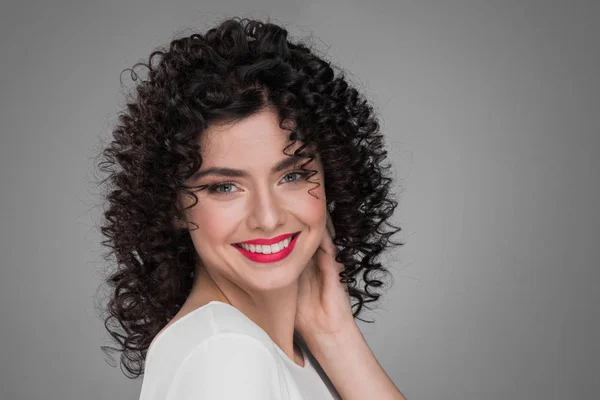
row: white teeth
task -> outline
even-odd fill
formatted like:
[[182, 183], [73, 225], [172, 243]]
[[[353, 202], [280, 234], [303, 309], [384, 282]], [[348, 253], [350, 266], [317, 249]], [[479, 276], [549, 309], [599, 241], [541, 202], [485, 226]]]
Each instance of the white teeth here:
[[257, 253], [268, 254], [277, 253], [283, 249], [288, 247], [291, 240], [287, 238], [273, 245], [264, 245], [244, 244], [240, 244], [241, 247], [247, 251]]

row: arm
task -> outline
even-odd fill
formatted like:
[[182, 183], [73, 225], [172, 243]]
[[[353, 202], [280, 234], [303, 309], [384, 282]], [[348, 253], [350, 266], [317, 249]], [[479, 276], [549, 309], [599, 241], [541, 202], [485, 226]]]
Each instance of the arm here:
[[353, 317], [348, 289], [340, 280], [341, 273], [346, 267], [335, 259], [338, 251], [331, 237], [336, 234], [330, 217], [327, 213], [326, 227], [320, 246], [301, 274], [299, 282], [295, 327], [298, 331], [342, 398], [348, 400], [380, 399], [385, 400], [406, 400], [379, 364], [371, 351]]
[[267, 348], [255, 338], [239, 334], [226, 333], [213, 336], [205, 340], [188, 355], [176, 372], [167, 396], [167, 400], [196, 400], [200, 399], [221, 400], [243, 399], [254, 400], [280, 400], [284, 398], [279, 384], [277, 366], [274, 358]]
[[367, 399], [390, 400], [407, 400], [394, 384], [378, 362], [361, 333], [359, 328], [354, 322], [343, 334], [333, 335], [323, 335], [317, 338], [305, 340], [311, 351], [333, 384], [343, 400], [360, 400]]

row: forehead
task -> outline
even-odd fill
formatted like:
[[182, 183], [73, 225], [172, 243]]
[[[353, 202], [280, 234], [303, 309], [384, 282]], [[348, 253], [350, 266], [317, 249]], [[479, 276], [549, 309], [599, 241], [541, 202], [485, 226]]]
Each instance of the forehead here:
[[[222, 165], [226, 163], [229, 166], [237, 165], [241, 166], [262, 165], [260, 164], [270, 165], [285, 157], [283, 151], [286, 146], [290, 144], [289, 136], [290, 132], [279, 127], [279, 118], [274, 111], [267, 109], [235, 123], [209, 126], [200, 137], [201, 152], [204, 165]], [[301, 143], [297, 142], [285, 152], [291, 154]]]

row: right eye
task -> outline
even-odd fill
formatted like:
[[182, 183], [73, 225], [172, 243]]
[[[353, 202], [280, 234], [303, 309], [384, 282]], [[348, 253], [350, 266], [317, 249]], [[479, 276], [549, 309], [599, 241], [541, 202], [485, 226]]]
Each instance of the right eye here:
[[208, 187], [208, 191], [211, 193], [227, 195], [228, 194], [236, 192], [231, 189], [236, 187], [235, 186], [232, 182], [223, 182], [221, 183], [215, 184]]

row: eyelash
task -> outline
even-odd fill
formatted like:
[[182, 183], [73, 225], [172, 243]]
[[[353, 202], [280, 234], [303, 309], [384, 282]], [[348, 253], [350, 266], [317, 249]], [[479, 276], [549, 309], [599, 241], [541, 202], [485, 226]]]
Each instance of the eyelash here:
[[[229, 185], [233, 185], [235, 186], [234, 182], [222, 182], [212, 185], [210, 185], [207, 189], [209, 193], [211, 193], [219, 195], [229, 195], [234, 193], [236, 192], [219, 192], [217, 189], [222, 186]], [[309, 172], [307, 172], [303, 170], [297, 170], [295, 171], [291, 171], [287, 173], [284, 177], [289, 175], [292, 174], [297, 174], [301, 176], [301, 178], [297, 180], [286, 182], [284, 183], [294, 183], [298, 182], [304, 177], [308, 176]]]

